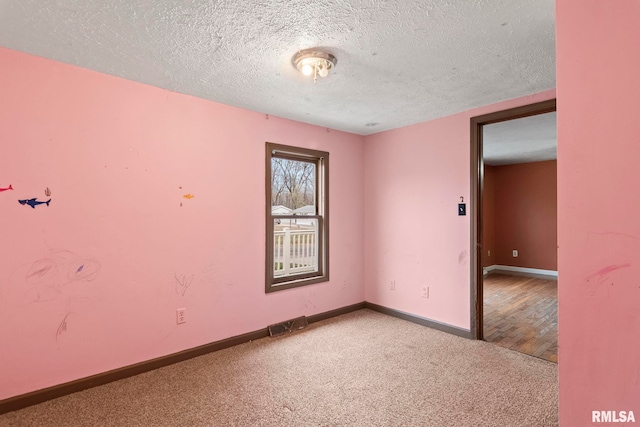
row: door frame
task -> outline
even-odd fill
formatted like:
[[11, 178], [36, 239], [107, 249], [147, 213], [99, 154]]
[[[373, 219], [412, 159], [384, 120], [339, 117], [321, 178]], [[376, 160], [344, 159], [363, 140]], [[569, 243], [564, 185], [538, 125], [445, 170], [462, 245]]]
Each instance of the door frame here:
[[550, 100], [477, 116], [470, 119], [471, 131], [471, 198], [470, 202], [471, 210], [471, 271], [470, 332], [473, 339], [483, 340], [483, 278], [482, 255], [483, 234], [482, 225], [482, 200], [484, 180], [483, 173], [484, 169], [482, 137], [483, 136], [482, 127], [486, 125], [525, 117], [557, 111], [555, 98]]

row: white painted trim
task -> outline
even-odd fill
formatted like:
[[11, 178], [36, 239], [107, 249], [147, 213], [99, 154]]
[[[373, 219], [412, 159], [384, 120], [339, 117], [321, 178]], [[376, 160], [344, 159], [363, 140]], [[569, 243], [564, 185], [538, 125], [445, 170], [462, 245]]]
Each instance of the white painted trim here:
[[549, 270], [530, 268], [512, 266], [496, 265], [492, 265], [483, 268], [483, 272], [485, 275], [489, 272], [495, 270], [500, 270], [517, 272], [524, 273], [544, 275], [558, 277], [558, 272], [553, 270]]

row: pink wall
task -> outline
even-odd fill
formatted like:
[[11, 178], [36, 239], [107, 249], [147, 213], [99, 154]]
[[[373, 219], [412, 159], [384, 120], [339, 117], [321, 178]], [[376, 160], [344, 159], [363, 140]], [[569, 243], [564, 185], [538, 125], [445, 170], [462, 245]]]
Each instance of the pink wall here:
[[495, 168], [491, 166], [485, 165], [483, 173], [483, 192], [482, 196], [483, 200], [483, 230], [482, 265], [483, 267], [497, 264], [496, 248], [495, 213]]
[[[555, 90], [545, 92], [476, 109], [403, 128], [371, 135], [366, 138], [365, 161], [365, 300], [370, 302], [468, 330], [470, 326], [470, 216], [457, 216], [457, 205], [462, 195], [468, 203], [470, 191], [470, 117], [555, 98]], [[423, 287], [429, 287], [429, 298], [422, 298]], [[393, 279], [396, 283], [395, 290], [391, 290], [389, 284]]]
[[[290, 121], [217, 104], [0, 48], [0, 142], [0, 189], [12, 184], [14, 190], [0, 192], [3, 249], [0, 258], [0, 338], [0, 399], [32, 391], [259, 329], [281, 320], [328, 311], [363, 301], [363, 137]], [[322, 149], [331, 152], [331, 282], [264, 295], [264, 172], [265, 141]], [[47, 186], [51, 191], [51, 205], [33, 208], [19, 204], [16, 200], [35, 197], [44, 200]], [[188, 323], [176, 326], [175, 310], [185, 306]], [[193, 280], [186, 290], [176, 286], [176, 276]], [[187, 192], [196, 196], [191, 200], [182, 197]]]
[[[549, 161], [498, 166], [493, 168], [495, 176], [495, 264], [557, 271], [557, 194], [556, 161]], [[514, 258], [512, 252], [515, 248], [520, 253]]]
[[559, 335], [560, 417], [563, 427], [591, 425], [591, 410], [634, 411], [637, 423], [640, 416], [640, 282], [640, 193], [637, 186], [640, 181], [640, 140], [638, 128], [638, 101], [640, 94], [640, 56], [637, 51], [640, 38], [640, 2], [633, 0], [606, 2], [594, 0], [560, 0], [556, 2], [557, 32], [558, 148], [559, 313]]
[[[469, 117], [555, 97], [554, 90], [367, 137], [364, 151], [362, 138], [240, 110], [5, 50], [0, 48], [0, 149], [0, 189], [12, 183], [16, 190], [0, 192], [4, 244], [0, 259], [0, 338], [0, 399], [261, 328], [275, 321], [324, 311], [365, 300], [464, 328], [469, 328], [469, 218], [455, 215], [459, 196], [469, 197]], [[636, 125], [640, 64], [637, 48], [640, 3], [635, 1], [557, 0], [558, 183], [560, 419], [564, 427], [589, 425], [592, 410], [633, 410], [640, 415], [640, 345], [635, 338], [640, 327], [638, 271], [640, 248], [638, 141]], [[263, 145], [266, 140], [331, 150], [332, 192], [331, 282], [267, 295], [263, 291]], [[33, 287], [49, 273], [36, 261], [61, 268], [41, 294], [47, 301], [34, 301]], [[45, 186], [52, 190], [52, 206], [34, 209], [17, 204], [17, 198], [42, 197]], [[174, 275], [195, 275], [184, 296], [176, 293]], [[100, 271], [91, 281], [79, 280], [78, 262], [89, 269], [99, 262]], [[177, 327], [173, 318], [177, 307], [187, 307], [188, 323]], [[430, 300], [421, 299], [421, 287], [430, 285]], [[396, 291], [389, 290], [388, 280], [397, 280]], [[193, 200], [181, 199], [184, 193], [196, 194]], [[363, 288], [363, 239], [366, 293]], [[364, 213], [364, 229], [356, 227]]]

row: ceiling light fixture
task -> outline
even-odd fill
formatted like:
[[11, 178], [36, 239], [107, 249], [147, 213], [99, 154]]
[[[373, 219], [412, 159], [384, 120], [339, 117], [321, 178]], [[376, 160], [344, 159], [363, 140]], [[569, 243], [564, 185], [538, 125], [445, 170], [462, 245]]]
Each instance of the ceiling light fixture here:
[[315, 49], [308, 49], [297, 52], [292, 59], [293, 65], [306, 76], [314, 75], [314, 84], [317, 83], [317, 77], [327, 77], [337, 63], [337, 60], [335, 56], [329, 53]]

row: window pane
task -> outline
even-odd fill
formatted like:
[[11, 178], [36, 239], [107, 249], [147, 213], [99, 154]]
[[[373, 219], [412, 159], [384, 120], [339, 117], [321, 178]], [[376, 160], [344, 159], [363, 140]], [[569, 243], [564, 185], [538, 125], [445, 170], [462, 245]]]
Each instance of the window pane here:
[[274, 218], [273, 244], [274, 278], [285, 277], [298, 274], [304, 274], [318, 272], [318, 228], [319, 220], [316, 218], [308, 218], [284, 219]]
[[265, 292], [272, 292], [329, 281], [329, 156], [329, 152], [266, 142], [266, 219]]
[[271, 158], [271, 207], [272, 215], [316, 215], [316, 164], [312, 162], [293, 160], [276, 157]]

